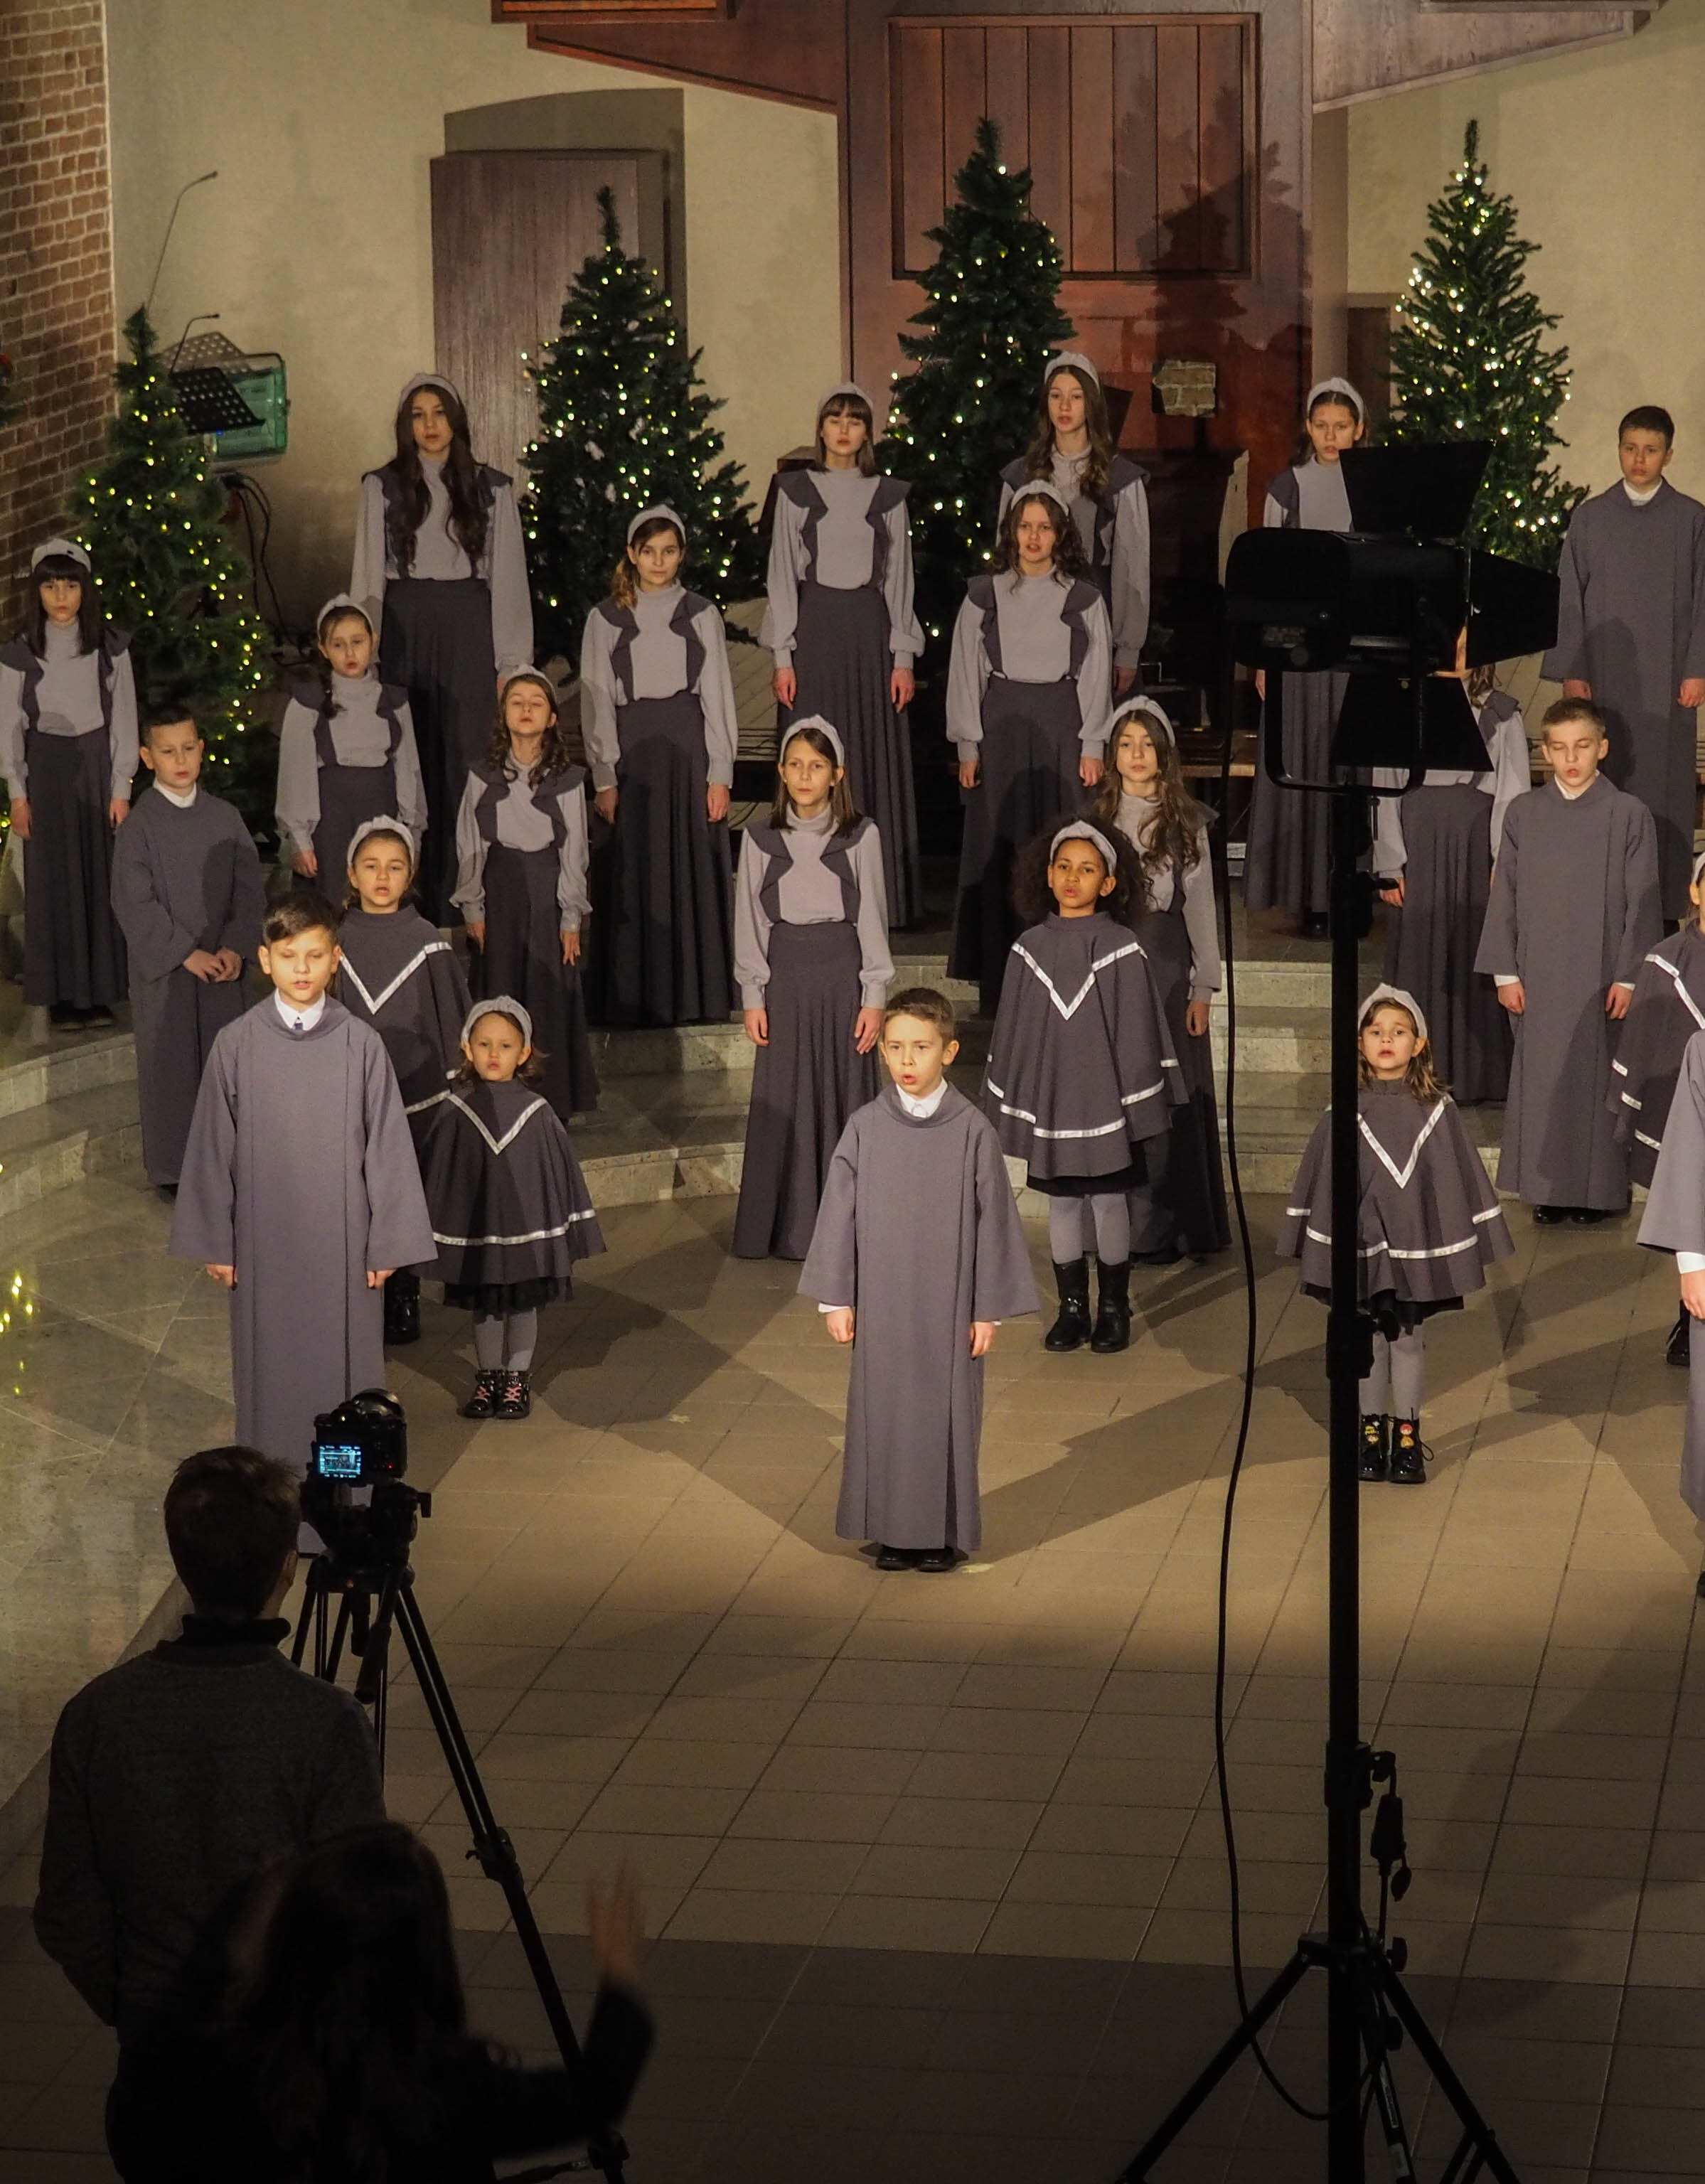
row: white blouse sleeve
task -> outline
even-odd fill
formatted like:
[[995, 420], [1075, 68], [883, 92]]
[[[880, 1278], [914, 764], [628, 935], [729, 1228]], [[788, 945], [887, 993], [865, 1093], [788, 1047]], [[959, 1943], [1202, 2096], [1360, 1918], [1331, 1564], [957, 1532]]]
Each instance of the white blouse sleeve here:
[[604, 615], [595, 610], [588, 617], [583, 629], [580, 667], [581, 727], [583, 746], [595, 793], [615, 786], [619, 751], [616, 716], [621, 695], [611, 660], [612, 627]]
[[21, 669], [0, 664], [0, 774], [4, 777], [12, 797], [27, 797], [27, 771], [25, 752], [25, 725], [22, 705], [24, 677]]
[[961, 604], [953, 633], [945, 706], [947, 736], [956, 747], [961, 764], [976, 760], [983, 736], [981, 708], [990, 673], [990, 665], [983, 642], [982, 611], [968, 596]]
[[850, 854], [858, 886], [860, 903], [856, 928], [861, 947], [861, 1006], [882, 1007], [894, 972], [888, 932], [888, 915], [881, 842], [878, 829], [872, 823]]
[[1495, 861], [1499, 853], [1506, 816], [1513, 800], [1531, 788], [1531, 760], [1524, 717], [1518, 709], [1500, 724], [1496, 747], [1490, 755], [1493, 760], [1490, 854]]
[[1183, 875], [1184, 917], [1190, 949], [1190, 994], [1191, 1000], [1205, 1000], [1219, 989], [1223, 981], [1210, 848], [1206, 827], [1202, 827], [1197, 833], [1197, 861]]
[[534, 643], [533, 621], [524, 543], [515, 490], [511, 482], [496, 488], [491, 515], [488, 547], [493, 653], [499, 674], [506, 675], [532, 666]]
[[888, 511], [889, 543], [883, 580], [883, 591], [889, 623], [889, 651], [895, 665], [909, 668], [923, 649], [923, 634], [916, 614], [911, 531], [907, 503], [902, 502]]
[[137, 710], [133, 669], [128, 649], [114, 660], [110, 698], [109, 745], [111, 776], [110, 797], [114, 800], [130, 800], [139, 762]]
[[769, 859], [747, 832], [742, 838], [739, 860], [735, 876], [733, 965], [743, 1009], [763, 1009], [769, 976], [768, 943], [771, 924], [759, 899]]
[[759, 643], [771, 650], [777, 670], [791, 666], [796, 641], [799, 585], [802, 571], [802, 512], [788, 495], [777, 493], [766, 574], [766, 603], [759, 632]]
[[1139, 478], [1120, 493], [1116, 499], [1110, 584], [1114, 665], [1120, 669], [1138, 669], [1149, 626], [1151, 606], [1151, 521], [1145, 482]]
[[709, 785], [730, 786], [738, 749], [738, 717], [727, 655], [726, 635], [721, 611], [713, 603], [697, 618], [697, 627], [706, 653], [697, 689], [705, 722]]
[[376, 473], [369, 473], [361, 479], [349, 594], [366, 610], [376, 632], [381, 628], [388, 556], [382, 484]]
[[579, 932], [589, 913], [589, 851], [587, 803], [584, 784], [578, 782], [559, 795], [558, 802], [567, 826], [560, 851], [556, 893], [560, 927], [563, 932]]
[[485, 917], [483, 874], [488, 848], [477, 824], [477, 808], [483, 785], [476, 776], [469, 775], [456, 816], [457, 884], [450, 898], [469, 923], [483, 923]]
[[418, 746], [406, 700], [398, 706], [398, 718], [400, 733], [394, 765], [398, 816], [412, 831], [418, 846], [426, 824], [427, 812], [419, 760]]
[[1112, 675], [1111, 635], [1106, 608], [1098, 595], [1087, 617], [1088, 649], [1076, 681], [1081, 723], [1080, 744], [1084, 756], [1103, 759], [1110, 728], [1112, 708], [1111, 685]]
[[281, 729], [275, 812], [281, 834], [287, 836], [297, 852], [313, 852], [313, 835], [321, 814], [318, 780], [318, 764], [314, 737], [315, 715], [299, 701], [293, 698], [287, 706]]

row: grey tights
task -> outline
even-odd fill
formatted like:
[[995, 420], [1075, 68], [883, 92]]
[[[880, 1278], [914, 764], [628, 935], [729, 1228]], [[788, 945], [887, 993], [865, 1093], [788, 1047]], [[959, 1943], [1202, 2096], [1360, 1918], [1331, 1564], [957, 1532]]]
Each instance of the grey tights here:
[[1055, 1264], [1067, 1265], [1093, 1251], [1106, 1265], [1122, 1264], [1128, 1258], [1131, 1247], [1130, 1219], [1127, 1199], [1123, 1192], [1085, 1196], [1052, 1196], [1049, 1202], [1050, 1251]]
[[527, 1371], [531, 1367], [537, 1343], [538, 1312], [535, 1309], [505, 1315], [475, 1313], [472, 1317], [476, 1365], [482, 1370]]
[[1360, 1407], [1363, 1416], [1385, 1414], [1403, 1418], [1418, 1418], [1421, 1412], [1424, 1383], [1424, 1331], [1418, 1326], [1390, 1340], [1376, 1332], [1373, 1338], [1373, 1363], [1372, 1373], [1360, 1382]]

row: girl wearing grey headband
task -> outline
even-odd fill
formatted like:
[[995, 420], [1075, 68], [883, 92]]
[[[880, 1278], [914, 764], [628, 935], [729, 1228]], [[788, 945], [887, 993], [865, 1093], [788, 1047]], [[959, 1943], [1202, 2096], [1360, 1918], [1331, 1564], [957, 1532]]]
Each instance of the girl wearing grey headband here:
[[532, 618], [522, 534], [513, 482], [506, 474], [476, 461], [471, 448], [465, 410], [457, 388], [440, 375], [416, 375], [403, 388], [394, 421], [395, 454], [362, 481], [350, 592], [377, 631], [387, 677], [410, 693], [428, 817], [418, 883], [426, 913], [440, 923], [450, 922], [454, 869], [454, 822], [469, 765], [477, 759], [488, 737], [499, 676], [532, 663]]
[[889, 915], [898, 926], [910, 923], [923, 909], [907, 710], [914, 693], [914, 666], [924, 638], [915, 611], [907, 484], [878, 471], [872, 443], [875, 410], [863, 389], [846, 382], [827, 392], [818, 406], [816, 463], [778, 475], [761, 641], [772, 649], [780, 726], [801, 715], [819, 714], [834, 722], [844, 738], [851, 783], [879, 830]]
[[110, 905], [114, 831], [127, 816], [138, 756], [137, 706], [127, 637], [103, 624], [87, 556], [68, 540], [53, 539], [32, 561], [22, 631], [0, 649], [0, 766], [9, 792], [12, 833], [25, 847], [25, 1002], [47, 1010], [54, 1028], [72, 1031], [111, 1027], [113, 1007], [126, 991], [125, 955]]
[[[1245, 903], [1252, 911], [1279, 909], [1292, 913], [1307, 937], [1323, 938], [1327, 928], [1329, 800], [1278, 788], [1257, 764], [1252, 790], [1245, 869]], [[1299, 460], [1270, 482], [1262, 519], [1267, 526], [1345, 532], [1351, 528], [1351, 515], [1339, 456], [1366, 437], [1365, 408], [1346, 382], [1323, 382], [1310, 391], [1299, 443]], [[1326, 777], [1330, 743], [1349, 678], [1340, 671], [1285, 674], [1283, 692], [1284, 761], [1292, 773], [1315, 780]], [[1266, 699], [1265, 672], [1255, 677], [1257, 694]]]
[[1013, 493], [1028, 483], [1045, 479], [1061, 490], [1084, 548], [1088, 571], [1107, 603], [1113, 649], [1114, 690], [1121, 695], [1135, 683], [1149, 625], [1151, 588], [1151, 533], [1145, 470], [1117, 450], [1100, 376], [1086, 356], [1067, 350], [1050, 358], [1044, 373], [1042, 400], [1034, 432], [1024, 454], [1001, 470], [999, 516], [1004, 519]]
[[1106, 741], [1111, 669], [1107, 613], [1100, 592], [1084, 573], [1083, 547], [1059, 490], [1045, 481], [1025, 485], [1009, 500], [993, 573], [973, 577], [955, 626], [946, 700], [946, 730], [956, 749], [965, 818], [950, 976], [978, 981], [983, 1014], [994, 1014], [1018, 924], [1009, 898], [1014, 864], [1022, 844], [1078, 808], [1084, 791], [1100, 779]]

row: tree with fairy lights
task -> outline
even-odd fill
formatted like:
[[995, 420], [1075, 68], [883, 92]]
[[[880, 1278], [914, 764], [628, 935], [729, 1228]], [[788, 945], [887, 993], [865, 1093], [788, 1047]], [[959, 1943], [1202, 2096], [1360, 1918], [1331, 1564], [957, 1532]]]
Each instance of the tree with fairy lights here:
[[80, 479], [70, 499], [72, 528], [90, 554], [103, 617], [128, 633], [139, 703], [179, 695], [192, 710], [208, 746], [209, 785], [235, 801], [253, 826], [270, 813], [276, 751], [255, 720], [254, 697], [266, 675], [267, 632], [245, 603], [249, 569], [226, 529], [227, 495], [209, 470], [203, 441], [185, 426], [145, 307], [133, 314], [123, 330], [132, 356], [115, 368], [120, 412], [108, 425], [104, 460]]
[[1561, 440], [1555, 426], [1568, 390], [1568, 349], [1544, 344], [1558, 316], [1543, 312], [1525, 283], [1524, 265], [1538, 247], [1518, 236], [1513, 201], [1489, 191], [1487, 167], [1478, 158], [1478, 124], [1468, 122], [1462, 160], [1444, 194], [1428, 209], [1429, 239], [1417, 254], [1390, 342], [1390, 370], [1394, 410], [1390, 435], [1397, 441], [1489, 440], [1492, 450], [1466, 534], [1481, 547], [1554, 571], [1571, 514], [1586, 489], [1568, 484], [1546, 458]]
[[532, 482], [521, 508], [540, 646], [577, 659], [584, 617], [605, 597], [632, 515], [649, 504], [667, 504], [682, 516], [688, 534], [683, 582], [725, 607], [761, 589], [762, 561], [740, 465], [722, 458], [725, 437], [710, 421], [722, 404], [705, 392], [697, 372], [701, 351], [688, 351], [681, 327], [645, 260], [623, 250], [611, 192], [599, 192], [605, 245], [576, 276], [560, 315], [560, 332], [529, 368], [538, 397], [540, 429], [522, 457]]
[[932, 640], [947, 637], [967, 579], [987, 564], [998, 502], [1000, 469], [1023, 448], [1034, 426], [1042, 370], [1048, 354], [1073, 333], [1058, 303], [1062, 258], [1049, 228], [1029, 210], [1033, 177], [1027, 168], [1010, 172], [1000, 160], [998, 126], [985, 116], [978, 124], [975, 150], [954, 180], [958, 199], [927, 238], [939, 248], [935, 265], [921, 277], [929, 301], [910, 322], [925, 332], [900, 336], [902, 352], [917, 368], [895, 385], [883, 467], [913, 483], [911, 501], [918, 610]]

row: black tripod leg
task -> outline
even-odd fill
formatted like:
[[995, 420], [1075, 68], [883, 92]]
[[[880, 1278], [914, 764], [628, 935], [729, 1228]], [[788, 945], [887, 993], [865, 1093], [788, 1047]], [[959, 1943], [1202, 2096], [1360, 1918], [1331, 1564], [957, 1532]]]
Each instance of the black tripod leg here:
[[1362, 2042], [1368, 2065], [1371, 2101], [1378, 2114], [1392, 2176], [1401, 2184], [1413, 2184], [1416, 2175], [1413, 2155], [1390, 2066], [1391, 2047], [1383, 1996], [1376, 1986], [1363, 1992]]
[[1314, 1960], [1300, 1948], [1254, 2003], [1251, 2010], [1116, 2178], [1115, 2184], [1145, 2184], [1151, 2169], [1204, 2104], [1307, 1974]]
[[1401, 2023], [1461, 2126], [1463, 2135], [1440, 2184], [1464, 2184], [1485, 2165], [1499, 2184], [1520, 2184], [1518, 2174], [1497, 2143], [1495, 2132], [1474, 2103], [1434, 2034], [1387, 1960], [1381, 1956], [1375, 1975], [1380, 1996]]

